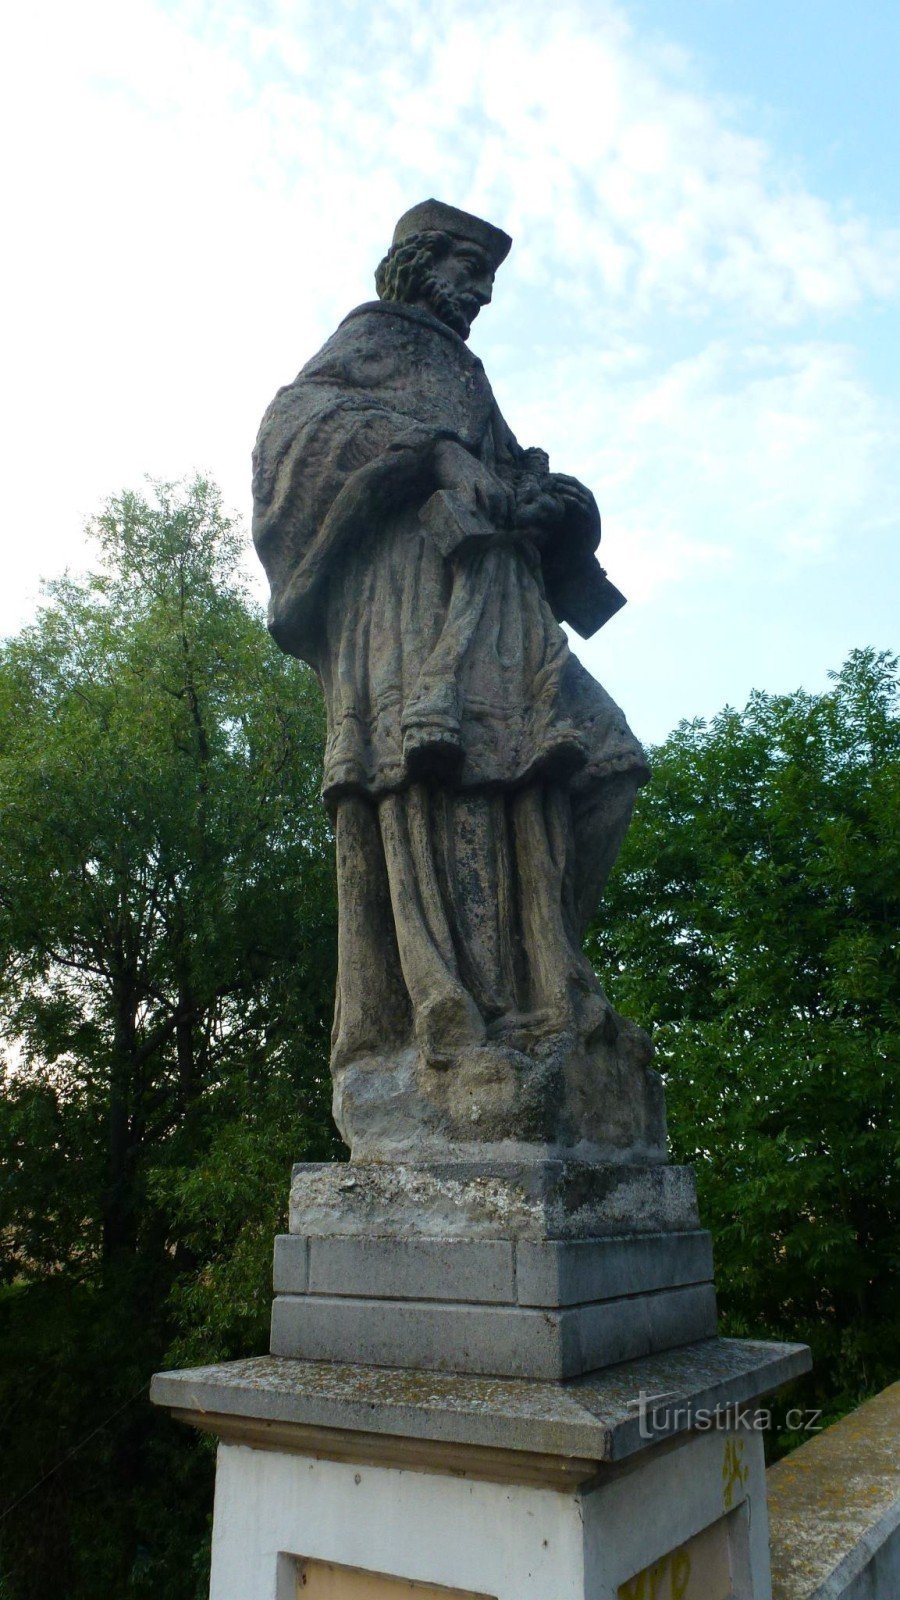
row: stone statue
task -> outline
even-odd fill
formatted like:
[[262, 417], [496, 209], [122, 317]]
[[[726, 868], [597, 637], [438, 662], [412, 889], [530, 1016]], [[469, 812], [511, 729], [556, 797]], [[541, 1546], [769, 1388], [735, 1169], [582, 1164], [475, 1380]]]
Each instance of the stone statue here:
[[521, 448], [497, 408], [484, 368], [465, 342], [512, 242], [500, 228], [431, 199], [404, 214], [375, 276], [379, 300], [358, 307], [265, 412], [254, 456], [254, 540], [271, 584], [270, 627], [277, 644], [317, 669], [328, 709], [323, 794], [334, 818], [338, 880], [339, 961], [332, 1057], [336, 1121], [357, 1160], [521, 1159], [523, 1152], [565, 1153], [591, 1161], [665, 1159], [663, 1094], [646, 1034], [614, 1013], [582, 949], [582, 937], [621, 845], [647, 764], [618, 707], [569, 651], [561, 621], [588, 637], [624, 602], [594, 558], [601, 526], [593, 494], [575, 479], [552, 471], [543, 450]]

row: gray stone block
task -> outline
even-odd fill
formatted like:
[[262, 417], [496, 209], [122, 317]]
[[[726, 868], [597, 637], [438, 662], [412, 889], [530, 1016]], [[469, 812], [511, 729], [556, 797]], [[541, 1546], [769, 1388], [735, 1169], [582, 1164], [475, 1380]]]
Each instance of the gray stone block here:
[[328, 1295], [369, 1297], [376, 1299], [430, 1300], [484, 1303], [513, 1303], [515, 1299], [514, 1247], [511, 1241], [403, 1239], [344, 1237], [314, 1237], [309, 1240], [309, 1292]]
[[440, 1240], [424, 1238], [373, 1238], [281, 1235], [275, 1245], [274, 1288], [278, 1293], [311, 1293], [379, 1299], [432, 1300], [557, 1308], [712, 1281], [712, 1254], [709, 1234], [698, 1229], [690, 1233], [636, 1236], [581, 1241]]
[[273, 1273], [273, 1286], [276, 1293], [300, 1294], [305, 1293], [308, 1287], [308, 1259], [309, 1255], [308, 1242], [305, 1238], [291, 1235], [277, 1235], [274, 1244]]
[[643, 1357], [651, 1352], [650, 1330], [648, 1312], [641, 1296], [570, 1309], [563, 1314], [571, 1318], [578, 1335], [578, 1357], [565, 1373], [566, 1378], [576, 1378], [623, 1361]]
[[705, 1230], [589, 1240], [518, 1241], [516, 1249], [517, 1303], [535, 1306], [564, 1306], [585, 1302], [606, 1300], [678, 1286], [712, 1281], [713, 1271], [711, 1237]]
[[277, 1296], [272, 1307], [271, 1354], [310, 1360], [327, 1360], [434, 1371], [561, 1379], [579, 1366], [578, 1332], [573, 1312], [552, 1313], [514, 1308], [304, 1296]]
[[276, 1297], [272, 1317], [272, 1354], [290, 1357], [510, 1377], [564, 1379], [715, 1334], [715, 1298], [711, 1286], [702, 1285], [559, 1310], [304, 1295]]
[[656, 1353], [715, 1336], [717, 1329], [717, 1306], [714, 1284], [708, 1283], [669, 1290], [641, 1297], [645, 1301], [650, 1331], [649, 1352]]
[[572, 1159], [501, 1165], [456, 1162], [422, 1167], [399, 1164], [352, 1163], [296, 1166], [292, 1174], [290, 1232], [305, 1236], [340, 1235], [489, 1239], [583, 1239], [634, 1234], [696, 1231], [699, 1227], [694, 1180], [690, 1168], [661, 1165], [597, 1164]]
[[659, 1353], [715, 1335], [717, 1323], [715, 1295], [713, 1285], [700, 1285], [578, 1307], [565, 1314], [575, 1316], [579, 1337], [579, 1366], [568, 1370], [564, 1376], [574, 1377], [646, 1355]]

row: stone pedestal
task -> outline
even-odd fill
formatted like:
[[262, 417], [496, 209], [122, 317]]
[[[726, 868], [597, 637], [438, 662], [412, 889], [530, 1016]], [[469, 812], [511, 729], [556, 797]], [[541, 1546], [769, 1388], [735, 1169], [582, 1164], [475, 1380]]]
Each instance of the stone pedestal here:
[[365, 1600], [404, 1595], [451, 1600], [704, 1600], [769, 1600], [770, 1588], [762, 1439], [751, 1427], [753, 1401], [808, 1367], [805, 1348], [714, 1339], [573, 1381], [552, 1383], [270, 1358], [156, 1376], [152, 1398], [183, 1420], [219, 1436], [211, 1600]]
[[717, 1339], [710, 1236], [699, 1227], [692, 1173], [687, 1168], [553, 1158], [536, 1161], [419, 1166], [360, 1163], [294, 1168], [289, 1233], [276, 1240], [272, 1356], [155, 1377], [151, 1397], [186, 1422], [220, 1436], [210, 1600], [385, 1600], [401, 1595], [519, 1600], [770, 1600], [762, 1438], [748, 1424], [746, 1407], [808, 1367], [805, 1348]]
[[299, 1166], [293, 1173], [290, 1234], [276, 1240], [272, 1354], [509, 1377], [567, 1379], [622, 1361], [712, 1336], [717, 1327], [710, 1238], [699, 1226], [692, 1174], [685, 1168], [593, 1164], [557, 1159], [529, 1165], [457, 1163], [426, 1167], [356, 1163], [345, 1166]]

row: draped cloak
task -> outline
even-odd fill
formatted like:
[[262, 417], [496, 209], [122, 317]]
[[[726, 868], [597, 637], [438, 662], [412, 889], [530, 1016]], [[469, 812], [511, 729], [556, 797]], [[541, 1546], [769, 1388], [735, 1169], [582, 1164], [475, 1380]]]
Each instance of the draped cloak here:
[[613, 608], [593, 552], [600, 530], [574, 519], [543, 531], [494, 528], [485, 512], [438, 489], [434, 453], [443, 441], [463, 449], [516, 494], [540, 477], [539, 453], [521, 449], [499, 412], [481, 362], [452, 330], [420, 308], [379, 301], [356, 309], [292, 383], [279, 391], [263, 419], [254, 457], [254, 538], [271, 586], [269, 629], [282, 647], [313, 665], [321, 678], [328, 718], [322, 793], [336, 819], [339, 904], [339, 969], [335, 1054], [372, 1053], [416, 1039], [431, 1061], [446, 1064], [455, 1046], [496, 1036], [525, 1034], [577, 1026], [571, 992], [598, 989], [579, 945], [626, 826], [636, 788], [648, 776], [643, 754], [619, 709], [570, 652], [560, 619], [590, 633]]

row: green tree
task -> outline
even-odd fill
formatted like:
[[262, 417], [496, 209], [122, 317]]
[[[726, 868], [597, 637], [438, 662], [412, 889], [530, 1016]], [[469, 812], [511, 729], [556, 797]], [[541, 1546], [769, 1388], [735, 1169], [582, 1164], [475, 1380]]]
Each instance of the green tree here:
[[[318, 798], [322, 711], [313, 674], [274, 650], [237, 574], [242, 540], [208, 483], [119, 497], [93, 525], [102, 562], [92, 577], [55, 584], [35, 624], [0, 650], [0, 1016], [8, 1044], [0, 1086], [0, 1458], [0, 1593], [4, 1600], [120, 1595], [189, 1600], [205, 1592], [203, 1543], [212, 1499], [211, 1447], [150, 1411], [143, 1390], [155, 1367], [265, 1348], [270, 1258], [291, 1161], [339, 1154], [328, 1113], [328, 1045], [335, 941], [330, 836]], [[815, 1392], [834, 1410], [895, 1375], [900, 1345], [895, 1276], [900, 1198], [896, 1128], [900, 882], [900, 675], [894, 658], [856, 651], [825, 696], [753, 697], [746, 711], [680, 727], [661, 748], [591, 945], [622, 1010], [653, 1025], [667, 1085], [674, 1157], [695, 1163], [704, 1215], [716, 1234], [718, 1288], [730, 1332], [810, 1339], [817, 1358]]]
[[180, 1442], [137, 1394], [167, 1354], [209, 1358], [265, 1348], [270, 1251], [292, 1159], [327, 1159], [339, 1149], [328, 1118], [328, 1061], [334, 922], [330, 839], [318, 796], [322, 719], [315, 675], [274, 648], [238, 574], [243, 540], [211, 484], [201, 481], [116, 498], [93, 524], [101, 564], [89, 578], [55, 583], [37, 620], [0, 652], [0, 1016], [9, 1047], [0, 1090], [0, 1143], [6, 1153], [0, 1203], [0, 1440], [6, 1469], [0, 1514], [120, 1405], [125, 1409], [0, 1523], [0, 1568], [10, 1596], [189, 1595], [201, 1581], [190, 1573], [209, 1505], [208, 1449]]
[[892, 655], [854, 651], [826, 694], [754, 695], [743, 713], [727, 708], [709, 724], [684, 722], [652, 756], [653, 780], [644, 794], [591, 945], [621, 1010], [652, 1026], [665, 1079], [674, 1158], [695, 1165], [703, 1218], [714, 1231], [720, 1304], [731, 1333], [809, 1340], [817, 1362], [812, 1386], [825, 1410], [837, 1411], [896, 1376], [900, 1362], [900, 1144], [897, 1123], [900, 1031], [900, 670]]

